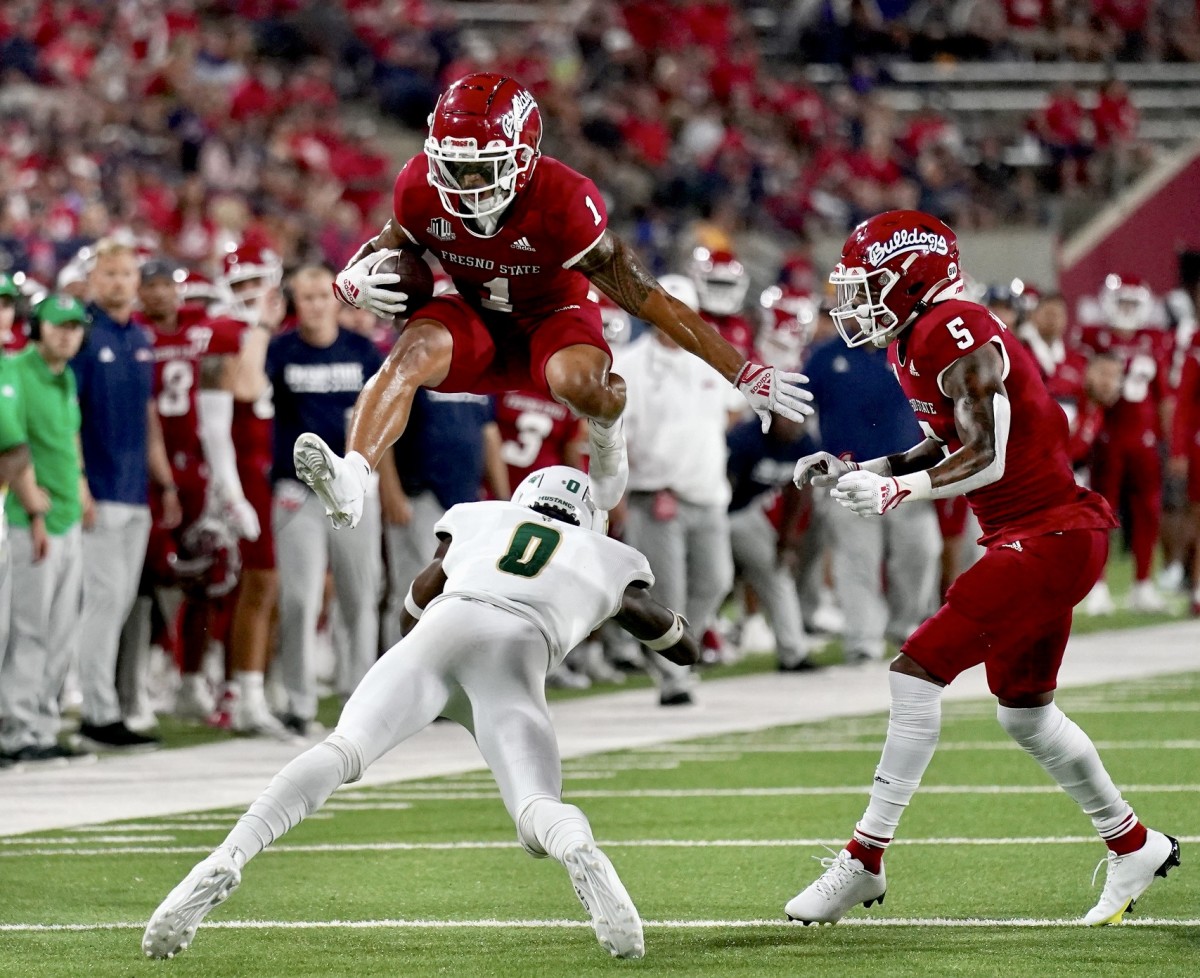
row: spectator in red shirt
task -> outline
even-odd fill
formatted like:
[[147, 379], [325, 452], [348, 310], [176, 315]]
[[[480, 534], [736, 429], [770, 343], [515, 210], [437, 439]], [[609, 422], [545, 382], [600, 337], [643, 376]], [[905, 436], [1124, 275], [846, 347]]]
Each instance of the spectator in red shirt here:
[[1065, 82], [1053, 92], [1047, 105], [1034, 120], [1034, 128], [1058, 169], [1060, 188], [1065, 192], [1087, 182], [1087, 162], [1092, 152], [1091, 122], [1071, 82]]

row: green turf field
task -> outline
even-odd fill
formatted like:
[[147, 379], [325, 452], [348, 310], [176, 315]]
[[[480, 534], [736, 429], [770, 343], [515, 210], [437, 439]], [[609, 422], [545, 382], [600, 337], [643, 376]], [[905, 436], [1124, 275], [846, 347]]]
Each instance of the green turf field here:
[[0, 975], [45, 978], [139, 978], [144, 975], [316, 978], [395, 976], [781, 975], [880, 976], [952, 975], [1195, 976], [1200, 952], [1200, 880], [1192, 854], [1200, 848], [1199, 673], [1161, 680], [1066, 691], [1059, 701], [1092, 735], [1144, 820], [1182, 838], [1184, 867], [1151, 888], [1125, 926], [1094, 930], [1071, 925], [1099, 895], [1089, 878], [1104, 853], [1085, 818], [997, 728], [989, 702], [947, 704], [941, 748], [888, 856], [888, 900], [832, 929], [783, 924], [782, 905], [820, 871], [821, 842], [839, 847], [861, 811], [886, 721], [883, 716], [845, 719], [572, 760], [566, 764], [566, 798], [582, 806], [647, 921], [647, 957], [639, 962], [612, 961], [598, 946], [560, 866], [524, 855], [486, 774], [338, 792], [324, 810], [248, 866], [241, 889], [209, 918], [191, 949], [168, 963], [139, 958], [141, 927], [161, 898], [222, 836], [239, 811], [202, 813], [0, 839]]

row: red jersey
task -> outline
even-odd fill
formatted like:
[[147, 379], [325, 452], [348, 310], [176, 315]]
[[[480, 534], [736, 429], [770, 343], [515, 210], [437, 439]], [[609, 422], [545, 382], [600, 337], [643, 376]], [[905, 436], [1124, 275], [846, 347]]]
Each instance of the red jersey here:
[[1106, 326], [1093, 326], [1082, 329], [1081, 343], [1087, 350], [1116, 354], [1124, 363], [1124, 377], [1120, 400], [1107, 411], [1105, 426], [1111, 440], [1143, 441], [1151, 438], [1157, 440], [1161, 436], [1159, 406], [1169, 393], [1168, 382], [1169, 369], [1174, 349], [1174, 333], [1158, 328], [1145, 328], [1130, 332]]
[[597, 243], [608, 225], [603, 198], [594, 183], [552, 157], [541, 157], [529, 182], [509, 208], [497, 233], [484, 238], [468, 229], [462, 219], [447, 212], [427, 179], [428, 161], [423, 153], [409, 160], [396, 178], [393, 199], [395, 220], [409, 239], [435, 254], [465, 300], [477, 309], [510, 314], [519, 326], [567, 307], [583, 307], [587, 301], [588, 280], [572, 266]]
[[718, 315], [702, 311], [700, 317], [714, 327], [725, 340], [738, 351], [741, 356], [748, 360], [755, 359], [755, 332], [749, 321], [739, 315]]
[[1071, 414], [1066, 405], [1076, 405], [1083, 394], [1088, 358], [1078, 351], [1067, 348], [1064, 343], [1048, 344], [1040, 335], [1032, 324], [1024, 324], [1017, 329], [1017, 335], [1033, 356], [1050, 395], [1066, 410], [1070, 419]]
[[201, 363], [205, 358], [238, 353], [241, 324], [228, 319], [210, 319], [202, 308], [184, 306], [178, 310], [176, 330], [170, 332], [152, 326], [155, 372], [153, 392], [166, 448], [173, 470], [177, 473], [198, 468], [204, 461], [197, 408]]
[[941, 377], [956, 360], [988, 343], [994, 343], [1004, 360], [1004, 383], [1011, 411], [1002, 478], [965, 495], [982, 528], [981, 544], [990, 547], [1066, 530], [1115, 527], [1116, 522], [1104, 498], [1076, 484], [1068, 454], [1068, 428], [1066, 416], [1049, 396], [1035, 361], [1023, 345], [984, 306], [961, 300], [948, 300], [930, 307], [888, 350], [889, 361], [925, 434], [940, 442], [947, 456], [963, 447], [955, 423], [953, 400], [941, 389]]
[[1200, 451], [1200, 335], [1193, 340], [1182, 370], [1181, 380], [1177, 392], [1170, 455], [1177, 457], [1188, 457]]
[[566, 406], [534, 392], [507, 392], [497, 397], [495, 415], [502, 441], [501, 455], [508, 468], [510, 485], [516, 487], [533, 471], [547, 466], [567, 464], [565, 459], [568, 446], [578, 437], [579, 421]]

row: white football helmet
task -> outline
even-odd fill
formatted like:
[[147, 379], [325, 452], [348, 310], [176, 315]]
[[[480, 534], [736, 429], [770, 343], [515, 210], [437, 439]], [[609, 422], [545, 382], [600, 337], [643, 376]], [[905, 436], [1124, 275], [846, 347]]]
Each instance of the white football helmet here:
[[574, 522], [581, 527], [603, 534], [607, 531], [607, 513], [597, 508], [591, 496], [587, 474], [569, 466], [557, 465], [536, 470], [524, 479], [513, 494], [511, 502], [532, 509], [543, 506], [563, 515], [568, 522]]
[[1121, 332], [1132, 333], [1149, 325], [1153, 313], [1154, 297], [1148, 286], [1140, 279], [1130, 275], [1107, 274], [1101, 294], [1101, 307], [1109, 325]]

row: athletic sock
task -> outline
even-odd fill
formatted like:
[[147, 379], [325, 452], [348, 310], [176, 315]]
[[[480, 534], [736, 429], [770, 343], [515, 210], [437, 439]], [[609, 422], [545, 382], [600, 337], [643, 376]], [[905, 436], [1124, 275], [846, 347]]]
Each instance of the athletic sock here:
[[886, 741], [872, 784], [870, 802], [855, 831], [849, 851], [873, 873], [879, 871], [884, 850], [893, 838], [903, 812], [916, 790], [936, 748], [940, 730], [942, 686], [898, 672], [890, 672], [891, 706]]
[[234, 850], [239, 866], [243, 865], [321, 806], [335, 789], [358, 774], [359, 764], [347, 742], [336, 734], [294, 759], [279, 772], [232, 829], [222, 845]]
[[997, 718], [1003, 728], [1079, 805], [1090, 818], [1099, 835], [1113, 851], [1120, 853], [1135, 851], [1145, 842], [1145, 829], [1138, 820], [1132, 808], [1123, 798], [1104, 767], [1090, 738], [1054, 704], [1023, 709], [998, 706]]
[[[527, 803], [521, 812], [518, 821], [518, 832], [529, 851], [535, 854], [539, 848], [561, 863], [569, 850], [581, 844], [593, 843], [594, 839], [590, 825], [584, 813], [576, 806], [565, 804], [548, 797], [541, 797]], [[532, 846], [531, 834], [537, 845]]]

